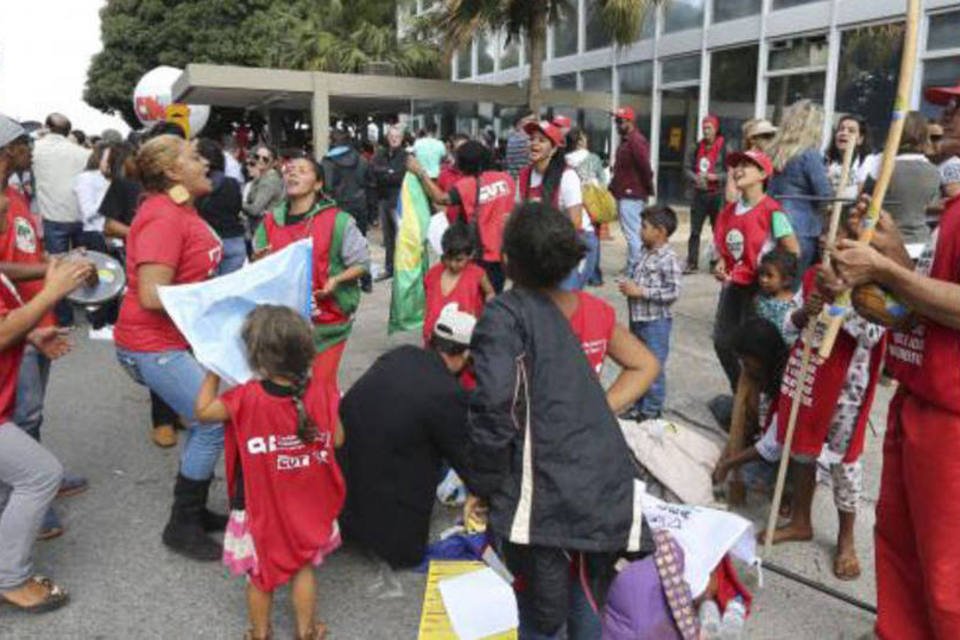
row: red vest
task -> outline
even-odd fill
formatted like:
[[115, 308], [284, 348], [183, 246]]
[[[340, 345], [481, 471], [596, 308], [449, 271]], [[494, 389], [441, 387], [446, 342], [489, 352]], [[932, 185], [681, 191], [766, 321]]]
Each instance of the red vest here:
[[718, 217], [714, 240], [732, 283], [740, 285], [749, 285], [754, 282], [761, 252], [771, 234], [773, 213], [782, 209], [780, 204], [769, 196], [764, 196], [753, 209], [740, 215], [735, 215], [736, 203], [728, 203]]
[[[719, 158], [720, 153], [723, 148], [725, 142], [723, 136], [717, 136], [713, 144], [707, 148], [705, 139], [700, 141], [696, 154], [697, 171], [699, 175], [706, 175], [712, 173], [716, 173], [715, 169]], [[719, 189], [719, 180], [709, 180], [707, 190], [713, 192]]]
[[585, 292], [576, 292], [579, 300], [579, 305], [569, 320], [573, 331], [580, 341], [584, 354], [593, 370], [600, 376], [616, 323], [616, 313], [612, 306], [601, 299]]
[[329, 406], [322, 380], [312, 383], [303, 398], [306, 410], [317, 426], [318, 434], [313, 443], [305, 444], [296, 435], [296, 411], [292, 398], [269, 395], [258, 380], [229, 389], [221, 398], [230, 414], [225, 433], [225, 460], [229, 496], [237, 495], [236, 477], [237, 464], [241, 464], [245, 507], [258, 558], [259, 573], [251, 577], [257, 588], [271, 591], [288, 580], [315, 557], [317, 552], [330, 541], [335, 532], [335, 523], [344, 503], [345, 483], [334, 454], [334, 426], [336, 422], [336, 409]]
[[[948, 328], [921, 317], [915, 327], [908, 331], [892, 331], [890, 341], [888, 367], [903, 389], [934, 405], [952, 413], [960, 414], [960, 331]], [[956, 197], [947, 203], [939, 225], [917, 265], [917, 270], [933, 279], [960, 284], [960, 197]]]
[[264, 216], [263, 222], [268, 244], [274, 253], [291, 244], [308, 237], [313, 237], [313, 258], [312, 281], [314, 296], [311, 319], [314, 324], [337, 324], [349, 321], [349, 315], [342, 311], [334, 296], [321, 297], [316, 296], [326, 283], [329, 276], [331, 247], [334, 229], [339, 211], [337, 207], [331, 206], [319, 211], [308, 219], [293, 225], [279, 225], [271, 212]]
[[482, 247], [482, 260], [489, 262], [500, 262], [503, 231], [510, 214], [514, 208], [516, 188], [514, 181], [507, 172], [482, 172], [480, 177], [465, 177], [456, 182], [455, 187], [460, 196], [462, 210], [468, 224], [476, 222]]
[[[829, 358], [825, 360], [818, 355], [822, 334], [815, 336], [809, 369], [799, 409], [792, 447], [792, 453], [810, 456], [819, 456], [827, 436], [857, 345], [857, 340], [841, 329]], [[855, 462], [862, 452], [867, 424], [878, 381], [886, 341], [885, 337], [871, 350], [870, 375], [858, 415], [856, 427], [843, 461], [847, 463]], [[793, 346], [784, 375], [776, 410], [778, 425], [778, 442], [784, 442], [795, 389], [799, 379], [804, 343], [802, 336]], [[804, 275], [803, 283], [804, 300], [813, 293], [817, 267], [813, 267]]]
[[[522, 169], [519, 175], [519, 182], [520, 198], [522, 202], [533, 201], [542, 201], [544, 198], [543, 181], [538, 187], [531, 187], [531, 181], [533, 169], [533, 165], [528, 165]], [[550, 195], [550, 205], [559, 210], [560, 189], [559, 184]]]
[[475, 264], [469, 263], [461, 273], [459, 278], [453, 289], [447, 296], [442, 293], [442, 276], [444, 269], [444, 264], [437, 264], [428, 271], [424, 279], [425, 299], [425, 317], [423, 329], [424, 342], [427, 343], [432, 335], [434, 327], [442, 309], [449, 303], [457, 303], [460, 311], [479, 317], [485, 303], [481, 282], [486, 272]]

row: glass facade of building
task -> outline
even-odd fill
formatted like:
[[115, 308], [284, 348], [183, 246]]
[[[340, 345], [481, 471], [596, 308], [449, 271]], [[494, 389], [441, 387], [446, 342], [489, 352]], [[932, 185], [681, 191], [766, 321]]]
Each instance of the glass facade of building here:
[[[881, 147], [888, 128], [901, 55], [904, 26], [903, 0], [675, 0], [646, 15], [635, 45], [613, 46], [592, 0], [571, 0], [572, 13], [552, 29], [543, 87], [609, 94], [611, 107], [628, 104], [638, 113], [638, 126], [649, 139], [662, 196], [680, 200], [688, 186], [683, 183], [681, 162], [699, 136], [701, 119], [710, 112], [720, 117], [722, 132], [732, 145], [739, 145], [742, 124], [750, 118], [765, 117], [777, 124], [787, 106], [799, 99], [808, 98], [823, 105], [828, 116], [824, 132], [825, 144], [834, 121], [844, 112], [862, 114], [872, 130], [874, 146]], [[940, 110], [922, 101], [923, 88], [960, 82], [960, 0], [926, 0], [912, 105], [932, 117]], [[529, 70], [519, 41], [504, 47], [505, 38], [494, 40], [483, 36], [455, 58], [451, 73], [454, 79], [497, 84], [524, 83]], [[572, 110], [571, 116], [590, 133], [591, 147], [600, 154], [614, 153], [617, 139], [607, 113]], [[562, 105], [548, 105], [550, 113], [570, 111]], [[489, 50], [490, 42], [499, 43], [500, 50]]]

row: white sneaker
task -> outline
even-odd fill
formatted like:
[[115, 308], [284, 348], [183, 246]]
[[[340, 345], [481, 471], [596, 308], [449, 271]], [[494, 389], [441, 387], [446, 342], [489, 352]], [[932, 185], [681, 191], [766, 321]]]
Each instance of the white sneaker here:
[[89, 332], [89, 339], [103, 341], [114, 341], [114, 329], [112, 325], [107, 325], [99, 329], [95, 329], [91, 328]]

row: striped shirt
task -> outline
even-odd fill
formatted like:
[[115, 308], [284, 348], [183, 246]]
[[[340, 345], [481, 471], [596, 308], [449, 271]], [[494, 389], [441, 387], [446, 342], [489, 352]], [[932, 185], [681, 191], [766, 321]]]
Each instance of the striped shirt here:
[[671, 308], [674, 302], [679, 298], [682, 275], [681, 263], [674, 249], [668, 243], [658, 248], [642, 247], [638, 261], [631, 275], [631, 280], [643, 289], [644, 297], [629, 298], [630, 316], [632, 321], [649, 321], [672, 317]]

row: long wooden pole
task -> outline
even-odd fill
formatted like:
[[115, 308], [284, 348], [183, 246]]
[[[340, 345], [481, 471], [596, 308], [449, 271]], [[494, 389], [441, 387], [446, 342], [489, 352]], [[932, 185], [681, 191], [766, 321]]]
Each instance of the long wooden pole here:
[[[803, 347], [800, 370], [796, 387], [793, 391], [791, 407], [787, 425], [774, 493], [765, 533], [764, 550], [768, 554], [771, 549], [784, 488], [795, 428], [807, 381], [810, 374], [810, 363], [812, 352], [812, 345], [816, 337], [819, 318], [809, 318], [803, 333]], [[833, 205], [828, 233], [828, 248], [835, 243], [839, 227], [843, 203], [837, 200]], [[844, 154], [840, 183], [841, 188], [846, 185], [849, 178], [856, 142], [850, 140]], [[828, 266], [830, 261], [829, 252], [824, 251], [821, 264]]]
[[[910, 102], [918, 53], [918, 39], [921, 14], [921, 0], [908, 0], [905, 32], [898, 84], [894, 105], [891, 124], [884, 147], [881, 166], [859, 240], [868, 243], [872, 241], [883, 204], [892, 176]], [[837, 298], [832, 305], [831, 314], [841, 316], [852, 304], [849, 290]], [[831, 354], [838, 330], [825, 336], [821, 344], [821, 353]]]

